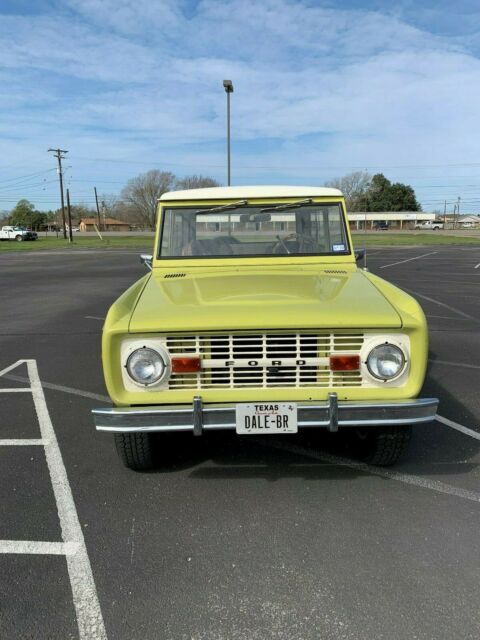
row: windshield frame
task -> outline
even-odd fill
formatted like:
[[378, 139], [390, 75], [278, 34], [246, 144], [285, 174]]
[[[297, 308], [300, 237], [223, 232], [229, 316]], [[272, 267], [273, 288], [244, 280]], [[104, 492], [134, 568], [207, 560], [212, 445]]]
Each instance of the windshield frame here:
[[[168, 209], [192, 209], [192, 216], [197, 210], [200, 214], [203, 208], [207, 212], [217, 205], [224, 206], [235, 202], [221, 202], [213, 203], [209, 201], [200, 203], [196, 201], [173, 201], [159, 202], [159, 214], [160, 224], [157, 232], [155, 256], [155, 260], [162, 263], [184, 261], [193, 262], [197, 261], [203, 265], [211, 261], [219, 261], [231, 263], [248, 263], [249, 259], [256, 262], [264, 260], [268, 263], [273, 263], [300, 259], [314, 262], [321, 258], [337, 262], [336, 258], [351, 259], [353, 254], [345, 205], [343, 199], [337, 198], [316, 199], [312, 197], [312, 203], [304, 206], [326, 205], [331, 206], [335, 205], [339, 207], [342, 234], [345, 240], [346, 250], [336, 252], [269, 254], [262, 253], [258, 254], [222, 255], [196, 255], [166, 256], [161, 254], [162, 243], [166, 218], [165, 214]], [[298, 201], [298, 197], [292, 200], [279, 198], [267, 201], [264, 199], [260, 202], [255, 199], [249, 199], [247, 206], [238, 207], [241, 214], [248, 208], [264, 208], [292, 204], [292, 208]]]

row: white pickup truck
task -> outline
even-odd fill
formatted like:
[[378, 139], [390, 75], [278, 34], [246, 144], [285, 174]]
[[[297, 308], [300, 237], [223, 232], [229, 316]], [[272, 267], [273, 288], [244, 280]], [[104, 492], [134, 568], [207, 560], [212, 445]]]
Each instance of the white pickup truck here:
[[28, 230], [23, 227], [17, 226], [3, 226], [0, 230], [0, 240], [13, 240], [20, 241], [35, 240], [39, 237], [36, 232]]
[[415, 224], [415, 229], [425, 229], [436, 230], [443, 229], [444, 227], [444, 223], [436, 221], [428, 220], [429, 221], [420, 222]]

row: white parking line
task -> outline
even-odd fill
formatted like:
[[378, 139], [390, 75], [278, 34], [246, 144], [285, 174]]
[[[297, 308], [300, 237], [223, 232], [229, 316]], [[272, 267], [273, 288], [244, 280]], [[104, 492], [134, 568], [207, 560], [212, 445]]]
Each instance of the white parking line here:
[[447, 309], [461, 316], [474, 321], [478, 323], [479, 319], [466, 313], [447, 304], [415, 291], [405, 288], [404, 290], [430, 302]]
[[459, 363], [453, 362], [434, 359], [429, 359], [430, 364], [436, 364], [449, 366], [465, 368], [474, 369], [480, 369], [480, 365], [475, 365], [464, 363]]
[[436, 416], [436, 420], [447, 426], [459, 431], [475, 439], [480, 440], [480, 433], [444, 417], [437, 414]]
[[103, 317], [89, 316], [85, 316], [86, 319], [89, 319], [101, 321], [105, 320], [105, 318]]
[[473, 268], [476, 269], [480, 268], [480, 263], [478, 264]]
[[0, 388], [0, 393], [17, 393], [26, 392], [31, 393], [31, 389], [29, 388]]
[[44, 446], [48, 444], [48, 441], [43, 439], [35, 439], [0, 439], [0, 446]]
[[[8, 540], [0, 541], [0, 553], [34, 553], [65, 555], [68, 569], [80, 640], [107, 640], [102, 614], [85, 543], [82, 529], [80, 525], [66, 471], [56, 436], [47, 407], [43, 390], [35, 360], [20, 360], [0, 371], [0, 376], [6, 374], [22, 364], [26, 364], [30, 383], [31, 392], [40, 429], [41, 437], [58, 512], [63, 542], [25, 541], [16, 541]], [[3, 442], [10, 445], [38, 443], [38, 440], [3, 440]]]
[[[100, 401], [100, 402], [111, 403], [111, 401], [109, 397], [78, 389], [65, 386], [42, 381], [42, 387], [45, 388], [87, 398]], [[25, 377], [8, 374], [4, 377], [10, 380], [20, 382], [25, 382], [29, 380]]]
[[0, 554], [25, 554], [48, 555], [62, 555], [69, 556], [77, 553], [79, 546], [77, 543], [48, 542], [44, 541], [33, 541], [11, 540], [0, 540]]
[[393, 266], [411, 261], [420, 259], [431, 255], [439, 253], [437, 251], [433, 251], [428, 253], [406, 259], [400, 261], [385, 265], [378, 267], [381, 269]]
[[475, 492], [452, 486], [439, 481], [399, 472], [394, 471], [379, 467], [374, 466], [322, 452], [318, 452], [312, 449], [288, 443], [283, 443], [276, 440], [267, 442], [257, 440], [258, 443], [264, 446], [287, 451], [292, 453], [319, 460], [327, 463], [345, 467], [366, 473], [375, 475], [406, 484], [411, 485], [441, 493], [480, 503], [480, 494]]
[[78, 626], [81, 640], [103, 640], [107, 638], [91, 567], [86, 548], [82, 529], [80, 525], [66, 471], [46, 403], [35, 360], [27, 360], [27, 366], [31, 384], [33, 399], [42, 437], [50, 442], [45, 448], [45, 454], [53, 488], [62, 532], [62, 538], [65, 543], [71, 542], [79, 544], [76, 554], [66, 556]]
[[6, 374], [10, 371], [25, 363], [25, 360], [20, 360], [6, 367], [2, 370], [0, 370], [0, 377], [5, 375]]

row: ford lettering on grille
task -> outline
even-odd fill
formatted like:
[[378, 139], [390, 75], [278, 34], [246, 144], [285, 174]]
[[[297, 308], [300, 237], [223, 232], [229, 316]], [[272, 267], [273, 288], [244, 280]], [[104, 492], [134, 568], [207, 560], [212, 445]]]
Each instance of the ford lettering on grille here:
[[252, 333], [181, 335], [170, 335], [165, 337], [167, 349], [172, 356], [182, 356], [195, 355], [201, 357], [201, 368], [200, 372], [172, 374], [169, 381], [169, 389], [243, 388], [362, 386], [362, 376], [360, 371], [331, 371], [329, 361], [330, 354], [359, 354], [365, 336], [361, 333], [340, 334], [336, 333], [303, 332], [299, 333]]

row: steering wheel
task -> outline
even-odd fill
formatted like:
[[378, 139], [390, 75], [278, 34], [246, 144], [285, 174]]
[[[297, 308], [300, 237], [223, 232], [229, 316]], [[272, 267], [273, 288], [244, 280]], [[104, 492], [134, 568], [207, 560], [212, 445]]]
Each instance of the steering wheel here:
[[299, 243], [299, 249], [298, 253], [308, 253], [304, 250], [309, 246], [314, 250], [316, 248], [316, 244], [313, 238], [307, 235], [298, 233], [291, 233], [282, 239], [279, 235], [276, 236], [279, 241], [273, 245], [272, 249], [272, 253], [278, 253], [278, 249], [282, 246], [287, 254], [291, 254], [291, 253], [284, 241], [293, 240], [297, 240]]

